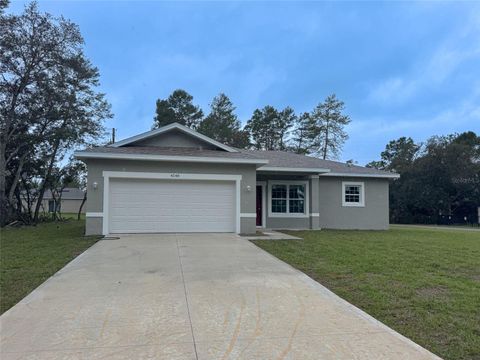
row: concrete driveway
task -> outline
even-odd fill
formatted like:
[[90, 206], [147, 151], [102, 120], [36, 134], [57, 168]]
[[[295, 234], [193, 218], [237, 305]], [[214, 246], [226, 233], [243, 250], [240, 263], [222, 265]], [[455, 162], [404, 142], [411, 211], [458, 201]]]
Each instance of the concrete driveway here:
[[173, 234], [122, 236], [120, 240], [102, 240], [74, 260], [1, 317], [1, 359], [265, 359], [432, 359], [436, 357], [339, 298], [311, 279], [241, 238], [226, 234]]

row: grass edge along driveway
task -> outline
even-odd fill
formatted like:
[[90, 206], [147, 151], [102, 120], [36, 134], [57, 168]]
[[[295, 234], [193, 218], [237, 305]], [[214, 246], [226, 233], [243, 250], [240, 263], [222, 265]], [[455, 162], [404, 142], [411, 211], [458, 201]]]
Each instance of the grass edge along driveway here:
[[0, 314], [4, 313], [69, 262], [96, 242], [100, 238], [96, 236], [83, 236], [85, 222], [70, 219], [64, 222], [56, 222], [42, 223], [35, 226], [27, 226], [19, 228], [5, 228], [0, 230]]
[[471, 360], [480, 358], [480, 232], [452, 231], [437, 229], [422, 229], [394, 228], [388, 231], [347, 231], [331, 230], [290, 232], [305, 240], [286, 240], [282, 241], [256, 240], [253, 243], [300, 270], [330, 289], [338, 295], [419, 344], [445, 359], [466, 359]]

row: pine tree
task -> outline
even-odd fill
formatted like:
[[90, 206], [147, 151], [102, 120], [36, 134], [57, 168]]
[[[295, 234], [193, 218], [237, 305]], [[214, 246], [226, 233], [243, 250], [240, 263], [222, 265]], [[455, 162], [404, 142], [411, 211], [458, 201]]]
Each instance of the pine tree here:
[[249, 143], [248, 134], [241, 129], [240, 122], [235, 112], [235, 107], [230, 99], [223, 92], [213, 98], [211, 105], [211, 109], [209, 114], [199, 125], [197, 130], [201, 133], [222, 143], [241, 148], [248, 147]]
[[156, 103], [156, 114], [154, 118], [154, 123], [153, 128], [158, 128], [176, 122], [182, 125], [195, 129], [198, 125], [203, 117], [203, 112], [200, 107], [193, 104], [193, 97], [186, 91], [181, 89], [177, 89], [166, 99], [158, 99]]

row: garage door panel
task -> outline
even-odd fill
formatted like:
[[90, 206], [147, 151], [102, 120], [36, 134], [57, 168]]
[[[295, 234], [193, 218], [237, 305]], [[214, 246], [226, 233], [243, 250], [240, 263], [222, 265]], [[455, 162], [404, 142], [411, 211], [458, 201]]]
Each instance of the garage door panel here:
[[109, 227], [111, 233], [162, 232], [235, 232], [235, 182], [205, 181], [184, 181], [125, 179], [112, 179], [110, 184]]

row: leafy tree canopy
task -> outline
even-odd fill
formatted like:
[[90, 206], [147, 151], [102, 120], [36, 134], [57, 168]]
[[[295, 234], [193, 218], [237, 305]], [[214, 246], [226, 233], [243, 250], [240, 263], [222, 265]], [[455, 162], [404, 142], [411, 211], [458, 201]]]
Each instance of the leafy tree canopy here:
[[371, 166], [383, 169], [396, 171], [401, 175], [400, 179], [393, 181], [390, 190], [390, 213], [392, 222], [422, 222], [433, 223], [464, 222], [466, 217], [471, 222], [477, 221], [477, 208], [480, 204], [480, 137], [473, 132], [444, 136], [434, 136], [427, 140], [425, 144], [415, 144], [411, 138], [402, 137], [387, 144], [385, 151], [381, 155], [382, 160], [370, 163]]
[[[96, 90], [99, 83], [99, 72], [83, 54], [83, 40], [77, 25], [63, 18], [56, 18], [47, 13], [41, 13], [38, 9], [37, 3], [33, 2], [25, 7], [24, 13], [17, 15], [2, 15], [0, 26], [0, 119], [0, 199], [1, 219], [3, 223], [21, 211], [21, 205], [19, 200], [20, 186], [26, 188], [32, 185], [25, 182], [34, 177], [38, 182], [38, 195], [42, 198], [56, 163], [64, 157], [66, 152], [76, 147], [98, 140], [104, 135], [103, 119], [111, 117], [110, 106], [106, 101], [103, 94]], [[40, 201], [38, 201], [33, 216], [35, 221], [38, 217]]]

